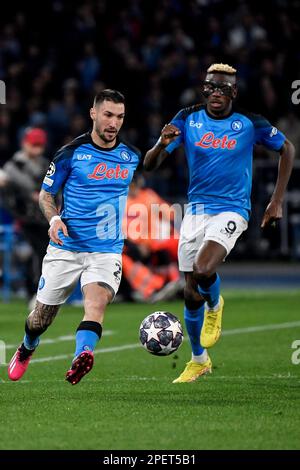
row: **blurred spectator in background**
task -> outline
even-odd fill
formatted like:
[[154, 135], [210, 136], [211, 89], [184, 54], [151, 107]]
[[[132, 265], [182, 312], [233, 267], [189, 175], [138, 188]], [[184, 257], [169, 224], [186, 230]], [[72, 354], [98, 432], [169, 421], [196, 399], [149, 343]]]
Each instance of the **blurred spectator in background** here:
[[[122, 131], [123, 137], [144, 151], [153, 145], [159, 130], [179, 108], [202, 102], [201, 85], [204, 70], [213, 62], [231, 62], [239, 71], [239, 88], [238, 105], [264, 115], [279, 126], [296, 147], [296, 160], [300, 155], [300, 107], [291, 102], [292, 82], [300, 78], [299, 44], [300, 40], [300, 0], [276, 0], [261, 2], [218, 0], [127, 0], [120, 2], [104, 0], [43, 0], [43, 14], [47, 21], [41, 21], [38, 11], [32, 11], [25, 2], [8, 2], [1, 18], [0, 41], [0, 79], [6, 83], [6, 105], [0, 105], [0, 168], [17, 151], [21, 135], [26, 127], [39, 127], [46, 130], [48, 138], [47, 149], [50, 154], [88, 128], [87, 113], [93, 96], [108, 86], [125, 92], [127, 100], [126, 125]], [[250, 228], [239, 248], [232, 256], [239, 260], [264, 258], [267, 253], [275, 258], [289, 256], [294, 257], [295, 250], [290, 250], [287, 240], [297, 238], [299, 222], [295, 225], [290, 221], [300, 219], [299, 179], [300, 162], [288, 187], [293, 196], [289, 198], [285, 230], [278, 229], [265, 239], [260, 232], [251, 233], [251, 224], [255, 227], [268, 197], [267, 193], [272, 186], [277, 164], [271, 152], [258, 148], [255, 152], [254, 168], [258, 163], [253, 189], [255, 200]], [[180, 149], [170, 158], [165, 161], [158, 174], [147, 175], [146, 184], [168, 201], [184, 203], [188, 181], [184, 152]], [[6, 176], [2, 174], [0, 184], [5, 185]], [[41, 217], [36, 203], [36, 216]], [[19, 210], [18, 221], [22, 215]]]
[[14, 218], [16, 222], [20, 227], [25, 238], [31, 247], [32, 251], [32, 255], [28, 258], [27, 264], [26, 287], [28, 298], [33, 303], [41, 270], [42, 260], [45, 254], [49, 240], [48, 233], [48, 223], [41, 213], [38, 202], [40, 187], [49, 165], [48, 161], [44, 156], [45, 149], [47, 142], [47, 134], [43, 129], [37, 128], [32, 128], [26, 130], [22, 140], [21, 147], [5, 164], [0, 175], [3, 202], [6, 208]]
[[120, 292], [135, 299], [153, 302], [172, 298], [181, 289], [180, 275], [177, 264], [178, 234], [173, 226], [174, 212], [168, 203], [150, 188], [144, 188], [145, 182], [143, 175], [137, 174], [130, 185], [129, 192], [123, 225], [123, 230], [125, 234], [125, 247], [123, 257], [123, 270], [124, 284]]
[[[7, 5], [0, 34], [0, 78], [7, 83], [7, 104], [0, 109], [0, 127], [6, 132], [0, 135], [0, 158], [6, 161], [9, 148], [15, 150], [19, 131], [25, 126], [43, 125], [49, 134], [49, 150], [53, 152], [75, 133], [74, 127], [86, 128], [85, 115], [95, 88], [109, 86], [126, 91], [128, 103], [127, 127], [135, 131], [138, 142], [134, 142], [143, 150], [147, 149], [158, 120], [167, 123], [179, 105], [185, 106], [201, 100], [200, 85], [203, 78], [201, 71], [210, 63], [223, 61], [231, 63], [240, 70], [240, 104], [277, 121], [288, 114], [291, 103], [291, 82], [300, 77], [299, 53], [296, 45], [300, 38], [299, 14], [300, 1], [274, 0], [270, 9], [268, 2], [253, 2], [242, 0], [233, 3], [223, 0], [153, 0], [147, 3], [140, 0], [123, 0], [121, 8], [116, 8], [116, 2], [104, 0], [75, 0], [71, 3], [60, 0], [45, 0], [43, 4], [44, 14], [49, 21], [41, 22], [24, 6]], [[165, 182], [174, 177], [171, 164], [170, 171], [165, 174]], [[299, 107], [294, 107], [293, 111], [299, 119]], [[172, 197], [172, 186], [166, 192]]]

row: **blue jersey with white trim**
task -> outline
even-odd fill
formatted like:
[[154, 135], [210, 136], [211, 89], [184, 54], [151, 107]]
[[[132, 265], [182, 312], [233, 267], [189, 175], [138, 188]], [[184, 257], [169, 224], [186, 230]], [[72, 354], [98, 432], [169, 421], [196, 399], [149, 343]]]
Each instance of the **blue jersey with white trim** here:
[[108, 149], [97, 146], [92, 140], [90, 133], [86, 133], [60, 149], [56, 154], [43, 181], [42, 189], [54, 195], [62, 190], [63, 203], [60, 215], [63, 221], [67, 225], [69, 237], [65, 237], [60, 230], [59, 236], [63, 243], [62, 247], [51, 241], [51, 245], [70, 251], [85, 252], [121, 253], [123, 248], [122, 222], [127, 198], [129, 185], [140, 159], [140, 152], [133, 147], [118, 140], [113, 148]]
[[269, 149], [279, 151], [285, 140], [285, 136], [268, 122], [264, 117], [251, 113], [232, 110], [231, 114], [224, 118], [216, 118], [210, 115], [204, 105], [197, 105], [181, 110], [170, 122], [180, 129], [181, 135], [165, 148], [168, 154], [182, 144], [184, 145], [189, 171], [189, 183], [188, 196], [189, 202], [200, 203], [204, 205], [204, 213], [214, 214], [226, 211], [236, 211], [248, 220], [250, 215], [251, 203], [252, 170], [253, 148], [254, 144], [261, 144]]

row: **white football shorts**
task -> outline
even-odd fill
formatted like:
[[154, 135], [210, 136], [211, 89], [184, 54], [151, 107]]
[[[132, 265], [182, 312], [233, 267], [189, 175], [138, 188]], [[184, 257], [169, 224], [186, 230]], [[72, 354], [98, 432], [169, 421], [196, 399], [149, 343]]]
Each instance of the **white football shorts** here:
[[89, 283], [100, 282], [112, 289], [114, 296], [117, 292], [120, 284], [122, 272], [122, 255], [113, 253], [81, 252], [72, 252], [49, 245], [43, 261], [42, 272], [37, 293], [37, 300], [42, 303], [48, 305], [59, 305], [64, 303], [80, 279], [81, 288]]
[[222, 245], [225, 249], [228, 255], [233, 248], [237, 240], [240, 236], [248, 227], [248, 222], [239, 214], [235, 212], [227, 212], [227, 211], [215, 215], [207, 214], [194, 214], [186, 213], [183, 219], [180, 231], [180, 237], [178, 249], [178, 260], [180, 272], [193, 272], [193, 264], [197, 253], [205, 241], [212, 240]]

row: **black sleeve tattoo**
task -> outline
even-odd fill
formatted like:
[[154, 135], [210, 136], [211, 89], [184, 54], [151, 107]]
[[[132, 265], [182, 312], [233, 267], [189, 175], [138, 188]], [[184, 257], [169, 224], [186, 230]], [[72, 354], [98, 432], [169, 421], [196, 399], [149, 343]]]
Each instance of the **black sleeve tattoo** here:
[[52, 194], [49, 193], [44, 190], [40, 190], [39, 201], [39, 206], [43, 214], [48, 221], [49, 222], [53, 216], [58, 215], [59, 215], [59, 213], [56, 205], [55, 198]]
[[41, 303], [37, 300], [35, 308], [30, 314], [27, 319], [27, 324], [28, 328], [32, 331], [44, 332], [47, 328], [53, 321], [59, 309], [60, 305], [46, 305]]

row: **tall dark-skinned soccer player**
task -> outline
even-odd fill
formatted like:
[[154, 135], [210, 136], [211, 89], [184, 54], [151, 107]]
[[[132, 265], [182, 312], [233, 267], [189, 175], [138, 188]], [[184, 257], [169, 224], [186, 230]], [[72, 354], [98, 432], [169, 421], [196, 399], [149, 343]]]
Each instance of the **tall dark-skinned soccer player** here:
[[179, 268], [185, 274], [184, 302], [184, 317], [192, 351], [192, 357], [181, 374], [173, 383], [192, 382], [203, 375], [212, 371], [212, 362], [207, 352], [220, 338], [224, 301], [220, 293], [220, 278], [217, 272], [218, 268], [233, 248], [240, 235], [247, 229], [251, 206], [250, 199], [251, 192], [253, 148], [254, 144], [260, 144], [279, 153], [278, 175], [274, 190], [262, 220], [262, 227], [282, 218], [282, 206], [284, 195], [292, 169], [295, 150], [293, 145], [283, 134], [260, 115], [235, 109], [234, 103], [237, 93], [236, 69], [226, 64], [213, 64], [208, 68], [206, 78], [203, 85], [203, 93], [206, 99], [206, 105], [196, 105], [183, 109], [162, 129], [161, 134], [155, 146], [146, 153], [143, 167], [147, 170], [155, 170], [179, 146], [183, 144], [188, 164], [190, 180], [188, 192], [188, 205], [181, 227], [178, 254]]

